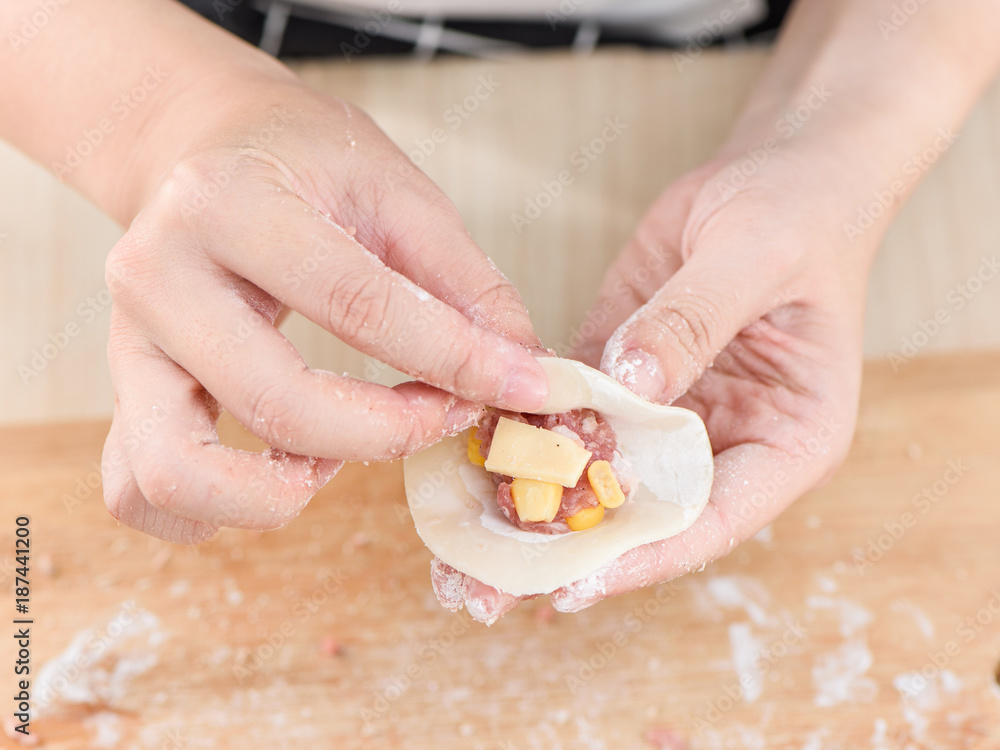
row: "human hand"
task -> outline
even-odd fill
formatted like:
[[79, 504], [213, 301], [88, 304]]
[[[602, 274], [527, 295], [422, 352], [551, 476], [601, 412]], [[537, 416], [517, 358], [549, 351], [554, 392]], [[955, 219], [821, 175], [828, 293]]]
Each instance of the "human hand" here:
[[847, 454], [853, 434], [860, 386], [864, 300], [871, 250], [851, 245], [840, 227], [824, 214], [825, 207], [796, 162], [777, 156], [747, 189], [723, 197], [731, 164], [714, 162], [677, 182], [655, 203], [605, 280], [593, 311], [612, 311], [607, 320], [580, 349], [581, 358], [593, 360], [599, 351], [601, 368], [647, 399], [692, 409], [704, 419], [715, 453], [715, 474], [709, 505], [693, 526], [675, 537], [634, 549], [600, 571], [551, 595], [555, 609], [574, 612], [610, 596], [673, 579], [724, 555], [768, 524], [797, 498], [829, 479]]
[[[364, 114], [350, 104], [311, 91], [291, 77], [278, 74], [199, 94], [193, 101], [216, 101], [220, 110], [209, 122], [182, 114], [188, 98], [174, 103], [173, 120], [153, 128], [144, 149], [177, 155], [161, 170], [167, 177], [137, 200], [141, 210], [108, 259], [107, 274], [113, 302], [109, 356], [115, 390], [115, 415], [104, 453], [104, 488], [108, 509], [124, 524], [175, 542], [195, 542], [209, 537], [220, 525], [266, 530], [290, 521], [345, 460], [388, 460], [414, 452], [475, 422], [484, 403], [520, 410], [540, 407], [548, 393], [543, 373], [526, 348], [538, 343], [518, 294], [469, 237], [454, 206]], [[275, 328], [276, 318], [286, 307], [297, 310], [345, 342], [421, 381], [388, 388], [308, 368], [288, 340]], [[273, 449], [262, 455], [220, 446], [214, 426], [221, 406]], [[185, 131], [184, 147], [155, 140], [173, 137]], [[182, 123], [198, 123], [194, 136]]]
[[[841, 228], [827, 216], [818, 178], [805, 177], [797, 161], [777, 155], [744, 190], [725, 190], [731, 160], [716, 160], [679, 179], [656, 201], [607, 275], [589, 316], [595, 333], [580, 344], [575, 356], [602, 369], [647, 399], [693, 409], [704, 419], [715, 453], [715, 477], [709, 505], [695, 524], [678, 536], [634, 549], [587, 578], [551, 594], [555, 609], [572, 613], [604, 598], [661, 582], [696, 569], [725, 554], [765, 526], [800, 495], [829, 478], [845, 456], [852, 437], [860, 384], [863, 308], [870, 251], [849, 244]], [[520, 600], [460, 574], [436, 560], [431, 575], [442, 602], [453, 607], [465, 605], [476, 619], [491, 623]]]
[[[694, 409], [704, 418], [716, 454], [714, 483], [708, 507], [692, 527], [673, 538], [634, 549], [601, 570], [551, 594], [555, 609], [575, 612], [604, 598], [674, 578], [721, 556], [766, 525], [799, 496], [830, 477], [847, 452], [854, 428], [860, 383], [864, 293], [870, 262], [895, 213], [921, 180], [920, 155], [940, 152], [941, 133], [960, 124], [1000, 64], [995, 38], [1000, 12], [994, 3], [970, 3], [959, 15], [948, 9], [925, 13], [882, 34], [889, 4], [842, 0], [799, 0], [790, 14], [769, 64], [717, 158], [672, 184], [652, 207], [605, 280], [590, 317], [596, 332], [579, 346], [576, 356], [601, 368], [647, 398]], [[434, 561], [431, 576], [443, 605], [467, 607], [477, 619], [490, 623], [520, 601]]]

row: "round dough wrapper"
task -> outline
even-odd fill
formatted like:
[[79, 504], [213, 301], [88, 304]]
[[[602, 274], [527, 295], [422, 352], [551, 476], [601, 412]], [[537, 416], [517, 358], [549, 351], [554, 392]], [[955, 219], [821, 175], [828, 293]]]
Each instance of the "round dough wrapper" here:
[[465, 434], [451, 437], [404, 461], [405, 492], [417, 532], [428, 548], [445, 563], [464, 573], [512, 595], [546, 594], [592, 573], [633, 548], [674, 536], [693, 524], [707, 504], [712, 483], [713, 452], [701, 417], [691, 411], [647, 402], [601, 372], [573, 360], [554, 358], [539, 358], [550, 382], [552, 396], [542, 413], [551, 414], [587, 407], [603, 414], [617, 434], [619, 451], [627, 458], [638, 485], [625, 504], [607, 514], [602, 522], [584, 531], [552, 535], [524, 531], [510, 524], [496, 503], [496, 487], [485, 470], [467, 461]]

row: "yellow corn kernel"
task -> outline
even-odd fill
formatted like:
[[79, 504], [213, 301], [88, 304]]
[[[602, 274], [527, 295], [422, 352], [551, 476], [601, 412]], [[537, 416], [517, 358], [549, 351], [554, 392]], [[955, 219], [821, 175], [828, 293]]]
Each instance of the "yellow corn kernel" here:
[[603, 518], [605, 514], [605, 506], [599, 504], [595, 507], [591, 508], [587, 508], [566, 519], [566, 523], [572, 531], [579, 531], [587, 529], [597, 525]]
[[528, 479], [516, 478], [512, 481], [511, 494], [518, 517], [523, 522], [552, 522], [559, 510], [563, 492], [563, 488], [560, 484]]
[[612, 509], [621, 506], [626, 499], [609, 462], [604, 460], [599, 460], [592, 463], [587, 472], [590, 484], [600, 504], [606, 508]]
[[480, 450], [481, 441], [475, 437], [478, 428], [474, 427], [469, 430], [467, 446], [467, 453], [469, 461], [474, 464], [481, 467], [485, 466], [485, 458], [481, 455]]

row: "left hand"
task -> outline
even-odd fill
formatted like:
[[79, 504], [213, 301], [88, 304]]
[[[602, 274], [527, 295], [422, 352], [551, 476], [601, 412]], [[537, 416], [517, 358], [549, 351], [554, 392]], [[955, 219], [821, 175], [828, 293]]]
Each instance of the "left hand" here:
[[[871, 253], [850, 244], [840, 225], [824, 213], [820, 164], [808, 172], [789, 154], [778, 153], [739, 191], [720, 190], [731, 170], [730, 160], [716, 160], [681, 178], [660, 195], [607, 275], [590, 315], [601, 326], [575, 352], [579, 358], [601, 368], [645, 398], [695, 410], [705, 421], [715, 454], [715, 477], [709, 504], [696, 523], [678, 536], [636, 548], [583, 580], [555, 591], [550, 598], [557, 611], [576, 612], [602, 599], [675, 578], [725, 554], [765, 526], [798, 497], [830, 478], [847, 453], [853, 432], [860, 385], [862, 328], [866, 278]], [[520, 600], [435, 563], [435, 589], [449, 591], [453, 608], [464, 603], [475, 618], [491, 623]]]
[[[943, 134], [959, 127], [1000, 66], [1000, 5], [985, 1], [927, 7], [887, 33], [883, 27], [892, 9], [891, 0], [796, 0], [767, 66], [717, 159], [675, 182], [656, 202], [606, 279], [592, 314], [601, 327], [577, 352], [647, 398], [694, 409], [705, 419], [716, 455], [715, 481], [708, 507], [693, 527], [673, 538], [636, 548], [598, 572], [551, 594], [556, 609], [575, 612], [604, 598], [679, 576], [723, 555], [771, 521], [796, 498], [830, 477], [847, 452], [854, 427], [860, 386], [863, 309], [868, 268], [884, 232], [923, 174], [916, 159], [930, 149], [940, 155]], [[449, 576], [452, 606], [463, 600], [477, 618], [490, 621], [517, 604], [517, 599], [454, 575]], [[881, 208], [868, 214], [867, 229], [859, 229], [858, 216], [876, 197]]]

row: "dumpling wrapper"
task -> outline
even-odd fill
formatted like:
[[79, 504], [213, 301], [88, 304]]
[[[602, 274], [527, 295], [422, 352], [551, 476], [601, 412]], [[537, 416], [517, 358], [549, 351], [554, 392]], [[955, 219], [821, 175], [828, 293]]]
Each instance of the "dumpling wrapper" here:
[[467, 459], [467, 438], [463, 435], [451, 437], [404, 461], [405, 492], [418, 535], [435, 555], [452, 567], [511, 595], [548, 594], [592, 573], [635, 547], [672, 537], [692, 525], [708, 503], [713, 473], [713, 454], [705, 426], [697, 413], [681, 408], [651, 404], [601, 372], [570, 359], [539, 358], [549, 380], [551, 396], [542, 414], [554, 414], [587, 407], [603, 414], [617, 435], [619, 451], [629, 462], [638, 486], [624, 505], [608, 513], [603, 521], [588, 530], [554, 535], [523, 531], [510, 523], [497, 506], [497, 488], [485, 470]]

